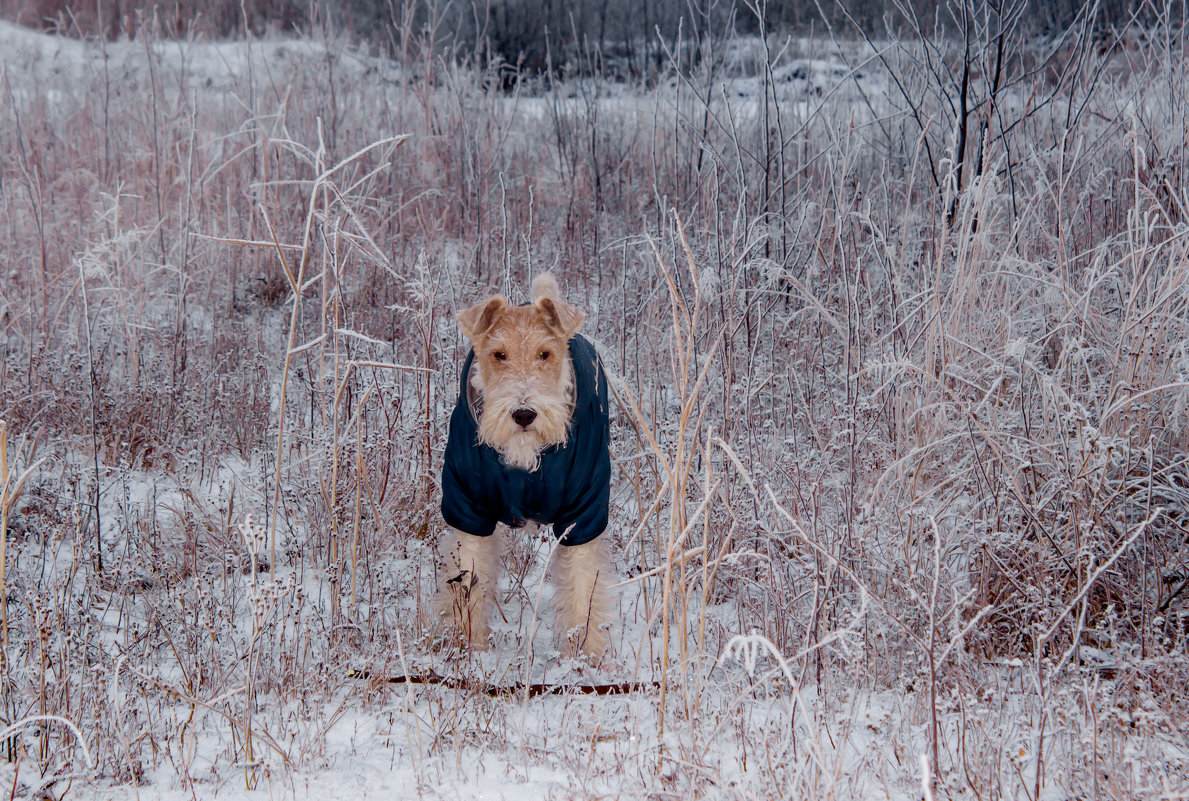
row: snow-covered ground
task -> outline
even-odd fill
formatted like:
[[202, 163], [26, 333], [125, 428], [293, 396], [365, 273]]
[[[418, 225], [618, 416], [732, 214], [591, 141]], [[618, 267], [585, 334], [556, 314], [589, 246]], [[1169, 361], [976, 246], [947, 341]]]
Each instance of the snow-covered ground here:
[[[1061, 295], [1048, 264], [985, 268], [1017, 236], [955, 231], [906, 209], [878, 220], [868, 179], [875, 163], [845, 145], [867, 132], [883, 147], [911, 117], [868, 47], [799, 41], [769, 75], [726, 71], [712, 85], [674, 76], [645, 89], [585, 78], [547, 92], [484, 92], [463, 68], [441, 67], [432, 79], [336, 41], [97, 42], [41, 34], [0, 22], [3, 379], [14, 476], [37, 463], [8, 515], [3, 722], [21, 733], [1, 750], [0, 786], [15, 798], [922, 798], [922, 771], [936, 772], [936, 798], [1189, 797], [1189, 742], [1175, 693], [1154, 689], [1153, 675], [1180, 682], [1184, 654], [1127, 650], [1104, 623], [1074, 659], [1030, 620], [1039, 655], [966, 649], [985, 612], [973, 600], [972, 567], [1027, 528], [1002, 511], [1002, 531], [971, 533], [991, 503], [968, 487], [1014, 471], [1013, 491], [1052, 494], [1038, 508], [1115, 498], [1109, 482], [1137, 467], [1084, 437], [1066, 495], [1057, 482], [1021, 489], [1042, 456], [1002, 455], [1026, 439], [1004, 422], [1008, 441], [951, 470], [946, 452], [1034, 396], [1013, 388], [1039, 383], [1072, 418], [1090, 401], [1067, 400], [1061, 378], [1012, 375], [1105, 338], [1090, 310], [1093, 286]], [[442, 643], [424, 625], [442, 526], [433, 496], [461, 343], [451, 313], [512, 274], [553, 267], [589, 313], [623, 397], [615, 417], [612, 531], [620, 579], [614, 654], [598, 666], [570, 657], [552, 629], [549, 538], [513, 535], [491, 651], [469, 654]], [[1003, 316], [1032, 308], [1068, 314], [1051, 346], [1024, 312], [999, 328], [981, 303], [991, 277], [1024, 285]], [[1008, 217], [1017, 191], [1007, 167], [970, 188], [981, 231]], [[780, 153], [804, 148], [798, 169], [769, 159], [764, 192], [741, 190], [730, 213], [705, 214], [781, 135]], [[880, 259], [923, 262], [931, 246], [971, 283], [946, 289], [936, 314], [923, 299], [949, 278], [886, 273]], [[602, 166], [635, 205], [626, 211], [574, 211]], [[516, 686], [637, 683], [633, 693], [530, 697]], [[287, 270], [309, 253], [298, 302], [269, 247], [274, 225]], [[964, 366], [937, 367], [961, 336], [985, 336]], [[1049, 611], [1088, 610], [1064, 587], [1038, 592]], [[825, 189], [776, 213], [773, 200], [802, 181]], [[933, 323], [904, 333], [919, 309], [946, 321], [952, 339], [934, 339]], [[841, 233], [856, 219], [879, 249], [859, 254]], [[127, 428], [91, 426], [95, 405], [125, 403], [115, 415]], [[897, 322], [862, 324], [889, 290]], [[670, 219], [703, 216], [691, 228], [690, 264]], [[380, 138], [411, 132], [414, 140], [349, 158]], [[386, 676], [441, 675], [448, 684], [390, 684]], [[94, 364], [106, 381], [53, 384]], [[1174, 280], [1149, 295], [1156, 309], [1178, 293]], [[837, 261], [845, 282], [797, 254]], [[1168, 363], [1166, 386], [1183, 385], [1182, 362]], [[480, 244], [498, 236], [497, 258], [482, 264]], [[679, 198], [654, 177], [673, 166]], [[999, 111], [1008, 114], [1028, 98], [1012, 89]], [[606, 278], [573, 253], [607, 259]], [[880, 392], [927, 376], [890, 402]]]

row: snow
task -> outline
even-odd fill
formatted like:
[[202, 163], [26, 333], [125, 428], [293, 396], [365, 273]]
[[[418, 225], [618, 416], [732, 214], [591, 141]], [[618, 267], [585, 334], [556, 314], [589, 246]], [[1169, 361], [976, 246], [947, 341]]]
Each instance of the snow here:
[[[389, 594], [360, 603], [354, 617], [330, 618], [340, 587], [308, 554], [255, 570], [245, 565], [265, 558], [262, 544], [239, 538], [245, 511], [265, 526], [272, 461], [258, 453], [245, 458], [222, 455], [202, 472], [167, 478], [142, 465], [100, 464], [99, 516], [108, 559], [153, 558], [155, 543], [128, 543], [126, 521], [141, 514], [157, 524], [143, 527], [175, 537], [183, 517], [196, 519], [194, 536], [209, 553], [208, 576], [186, 576], [187, 590], [171, 597], [185, 615], [207, 616], [223, 683], [206, 686], [195, 664], [141, 664], [114, 654], [136, 653], [138, 634], [170, 622], [159, 609], [122, 615], [114, 587], [101, 588], [79, 603], [112, 604], [100, 619], [108, 652], [97, 658], [112, 702], [99, 712], [80, 710], [78, 724], [91, 748], [105, 753], [104, 770], [88, 769], [76, 749], [70, 787], [60, 775], [49, 790], [76, 799], [425, 799], [653, 798], [662, 796], [920, 798], [919, 758], [930, 742], [928, 695], [912, 653], [879, 676], [828, 676], [819, 688], [804, 655], [781, 654], [764, 639], [735, 640], [744, 613], [730, 599], [706, 607], [705, 644], [685, 640], [693, 654], [683, 666], [662, 663], [663, 633], [656, 613], [656, 585], [637, 580], [623, 587], [615, 658], [599, 669], [564, 655], [548, 621], [547, 539], [518, 540], [511, 555], [523, 571], [504, 579], [505, 598], [491, 652], [469, 655], [402, 640], [399, 650], [367, 641], [366, 627], [389, 616], [407, 624], [433, 589], [433, 542], [413, 538], [373, 569]], [[37, 33], [0, 22], [0, 62], [19, 102], [77, 103], [67, 87], [106, 70], [131, 91], [148, 80], [214, 97], [240, 92], [252, 79], [282, 82], [291, 65], [342, 70], [355, 81], [401, 82], [409, 77], [393, 64], [330, 42], [276, 39], [242, 42], [83, 42]], [[993, 776], [1034, 771], [1038, 734], [1049, 720], [1027, 700], [1037, 668], [1015, 658], [999, 665], [986, 688], [941, 693], [938, 710], [948, 766], [958, 766], [971, 726], [995, 730], [1003, 747], [997, 759], [974, 766]], [[356, 635], [355, 666], [382, 676], [431, 672], [476, 683], [665, 682], [666, 698], [650, 688], [626, 696], [488, 697], [474, 690], [353, 680], [318, 663], [286, 673], [278, 667], [296, 646]], [[772, 91], [801, 120], [834, 102], [862, 123], [885, 111], [881, 79], [835, 58], [795, 58], [774, 69]], [[690, 91], [675, 80], [650, 94], [614, 84], [574, 81], [557, 96], [515, 96], [491, 101], [522, 122], [599, 112], [645, 118], [660, 106], [678, 108]], [[1154, 759], [1173, 767], [1189, 764], [1185, 738], [1168, 737], [1158, 709], [1141, 709], [1126, 751], [1131, 765]], [[86, 568], [87, 543], [51, 540], [20, 555], [33, 592]], [[764, 81], [754, 75], [724, 78], [717, 88], [724, 116], [739, 125], [762, 114]], [[330, 459], [322, 453], [303, 454], [285, 467], [281, 491], [286, 498], [324, 488]], [[152, 232], [129, 228], [81, 252], [78, 264], [87, 280], [108, 280], [112, 250], [132, 247]], [[280, 524], [282, 554], [312, 551], [322, 523], [291, 515]], [[30, 760], [0, 763], [0, 785], [32, 798], [43, 785]], [[58, 447], [40, 475], [87, 476], [94, 454]], [[836, 635], [839, 650], [858, 649], [866, 621], [842, 616], [817, 636]], [[244, 664], [292, 681], [245, 702]], [[1093, 671], [1122, 658], [1087, 648], [1094, 691], [1111, 695], [1115, 687]], [[1074, 733], [1082, 698], [1075, 697], [1047, 712]], [[683, 398], [671, 383], [656, 393], [664, 410], [679, 413]], [[255, 763], [241, 764], [248, 712], [255, 732]], [[1051, 747], [1049, 763], [1079, 758], [1075, 742]], [[617, 500], [620, 519], [635, 520], [641, 511], [625, 491]], [[195, 332], [210, 332], [210, 312], [190, 307]], [[748, 551], [725, 554], [724, 564], [772, 557]], [[70, 736], [49, 724], [50, 743], [64, 748]], [[266, 342], [280, 352], [280, 313]], [[1042, 788], [1042, 799], [1064, 797], [1056, 780]], [[1009, 357], [1024, 355], [1027, 338], [1007, 343]], [[707, 293], [720, 288], [709, 270], [699, 280]], [[273, 418], [280, 411], [280, 384], [271, 385]], [[146, 751], [155, 757], [152, 765], [131, 766]], [[683, 633], [672, 627], [670, 648], [677, 649]], [[153, 580], [125, 570], [124, 580]], [[743, 533], [776, 540], [770, 530]], [[774, 442], [794, 444], [777, 431]]]
[[105, 62], [115, 75], [144, 77], [148, 74], [150, 53], [172, 70], [198, 85], [216, 89], [227, 89], [254, 70], [284, 70], [287, 64], [297, 61], [322, 61], [356, 76], [382, 69], [386, 79], [395, 80], [401, 74], [397, 65], [310, 39], [266, 39], [247, 41], [210, 42], [198, 40], [123, 40], [97, 43], [38, 32], [0, 20], [0, 62], [24, 80], [45, 80], [52, 75], [74, 80], [90, 77], [104, 69]]

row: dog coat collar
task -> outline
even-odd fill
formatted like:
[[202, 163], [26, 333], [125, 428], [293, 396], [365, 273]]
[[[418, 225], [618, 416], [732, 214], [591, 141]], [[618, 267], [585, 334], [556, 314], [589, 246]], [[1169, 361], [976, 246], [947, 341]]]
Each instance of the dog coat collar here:
[[451, 416], [442, 474], [442, 514], [448, 525], [474, 536], [489, 536], [498, 521], [513, 527], [530, 520], [551, 525], [563, 545], [582, 545], [596, 538], [606, 527], [608, 519], [610, 468], [607, 381], [594, 346], [579, 334], [567, 342], [574, 375], [574, 405], [566, 442], [542, 450], [538, 470], [530, 471], [504, 465], [497, 450], [479, 441], [477, 423], [468, 398], [469, 377], [475, 354], [469, 353], [462, 371], [458, 400]]

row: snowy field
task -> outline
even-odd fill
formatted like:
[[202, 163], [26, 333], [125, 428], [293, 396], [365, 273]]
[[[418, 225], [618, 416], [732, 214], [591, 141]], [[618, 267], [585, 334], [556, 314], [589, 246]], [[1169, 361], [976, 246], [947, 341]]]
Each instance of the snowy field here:
[[[990, 799], [1189, 799], [1189, 461], [1189, 85], [1182, 32], [1155, 31], [1139, 46], [1093, 47], [1077, 38], [1017, 46], [994, 84], [993, 46], [967, 63], [949, 46], [795, 40], [706, 42], [704, 62], [637, 86], [584, 77], [501, 90], [497, 70], [411, 56], [399, 64], [337, 39], [170, 42], [150, 35], [99, 44], [0, 24], [0, 408], [3, 632], [0, 790], [18, 798], [124, 799], [953, 798]], [[511, 536], [491, 650], [474, 654], [437, 634], [425, 614], [439, 576], [438, 470], [465, 347], [452, 315], [495, 289], [519, 301], [533, 274], [553, 269], [614, 373], [612, 524], [618, 590], [614, 653], [597, 664], [574, 657], [551, 623], [550, 536]], [[583, 694], [574, 688], [624, 684], [627, 694]], [[441, 683], [390, 683], [395, 676], [443, 677]]]

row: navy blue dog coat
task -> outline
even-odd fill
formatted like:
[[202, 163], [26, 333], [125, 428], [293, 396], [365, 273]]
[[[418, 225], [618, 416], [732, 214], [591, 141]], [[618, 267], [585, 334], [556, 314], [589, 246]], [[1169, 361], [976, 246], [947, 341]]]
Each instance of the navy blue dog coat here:
[[462, 371], [459, 398], [451, 417], [442, 475], [442, 514], [448, 524], [459, 531], [476, 536], [490, 536], [498, 521], [515, 528], [529, 521], [552, 525], [562, 545], [582, 545], [595, 539], [605, 530], [608, 520], [610, 467], [607, 381], [596, 351], [589, 341], [577, 333], [567, 342], [575, 380], [574, 408], [566, 442], [542, 450], [538, 469], [532, 472], [502, 464], [498, 451], [479, 441], [478, 424], [468, 399], [468, 384], [474, 358], [473, 350], [468, 356]]

